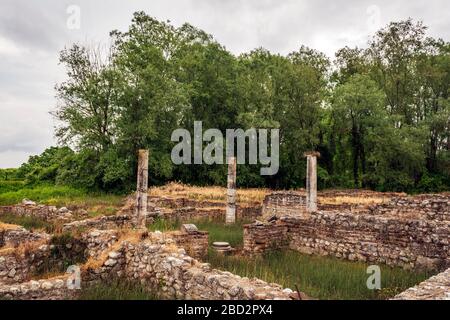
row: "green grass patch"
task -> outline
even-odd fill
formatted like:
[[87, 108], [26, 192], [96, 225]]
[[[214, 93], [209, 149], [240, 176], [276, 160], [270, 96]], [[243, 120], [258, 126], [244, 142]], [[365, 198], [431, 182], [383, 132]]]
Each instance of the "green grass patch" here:
[[0, 194], [0, 205], [11, 205], [16, 204], [22, 201], [25, 197], [34, 201], [43, 202], [48, 201], [54, 199], [70, 199], [83, 197], [87, 194], [81, 190], [72, 188], [67, 186], [39, 186], [31, 188], [24, 188], [19, 190], [6, 192]]
[[182, 222], [180, 220], [176, 220], [166, 219], [156, 218], [152, 223], [148, 225], [148, 229], [153, 232], [155, 231], [159, 231], [163, 232], [170, 231], [179, 230], [181, 226]]
[[310, 297], [321, 299], [347, 299], [351, 300], [374, 299], [387, 299], [430, 277], [430, 273], [414, 273], [398, 268], [392, 268], [381, 264], [381, 290], [367, 290], [366, 282], [369, 276], [366, 272], [368, 264], [341, 260], [335, 258], [305, 255], [294, 251], [287, 250], [269, 253], [262, 257], [251, 259], [244, 257], [217, 255], [214, 251], [210, 250], [207, 260], [213, 267], [251, 278], [256, 277], [270, 283], [274, 282], [290, 288], [296, 291], [296, 286]]
[[148, 226], [150, 231], [154, 231], [158, 230], [162, 232], [168, 231], [179, 230], [182, 224], [183, 223], [191, 223], [196, 225], [199, 230], [209, 232], [209, 241], [210, 243], [218, 241], [222, 241], [229, 242], [232, 247], [242, 247], [243, 243], [243, 225], [249, 222], [243, 221], [238, 220], [235, 224], [229, 225], [225, 225], [223, 221], [204, 219], [194, 219], [182, 222], [178, 220], [162, 219], [156, 219], [153, 223]]
[[242, 247], [243, 243], [243, 225], [247, 223], [246, 221], [237, 221], [235, 224], [225, 225], [223, 221], [207, 220], [198, 220], [192, 221], [198, 228], [200, 230], [204, 230], [209, 232], [209, 242], [210, 244], [217, 241], [222, 241], [230, 243], [231, 246], [237, 248]]
[[0, 221], [4, 223], [22, 226], [26, 229], [31, 231], [44, 230], [49, 233], [51, 233], [54, 231], [55, 227], [53, 224], [42, 219], [36, 217], [24, 216], [20, 216], [12, 214], [4, 214], [0, 216]]
[[108, 282], [89, 286], [82, 289], [79, 298], [81, 300], [158, 300], [159, 298], [157, 293], [151, 291], [140, 284], [123, 280], [114, 280]]
[[47, 185], [43, 186], [27, 187], [17, 190], [0, 193], [0, 205], [13, 205], [19, 203], [26, 198], [42, 204], [51, 205], [59, 207], [80, 208], [85, 208], [91, 217], [102, 215], [112, 215], [116, 213], [123, 204], [124, 200], [124, 196], [122, 195], [99, 193], [87, 193], [86, 191], [66, 186], [50, 186]]

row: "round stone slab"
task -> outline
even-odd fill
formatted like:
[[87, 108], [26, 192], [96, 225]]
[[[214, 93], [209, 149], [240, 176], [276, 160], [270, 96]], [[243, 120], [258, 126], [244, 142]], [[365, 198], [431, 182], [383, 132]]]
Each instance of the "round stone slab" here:
[[213, 245], [213, 247], [222, 248], [230, 247], [230, 244], [227, 242], [215, 242], [211, 245]]

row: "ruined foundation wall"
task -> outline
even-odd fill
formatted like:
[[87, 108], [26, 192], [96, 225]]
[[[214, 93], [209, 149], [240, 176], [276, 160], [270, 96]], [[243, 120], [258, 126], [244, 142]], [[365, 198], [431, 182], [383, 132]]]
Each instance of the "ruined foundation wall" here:
[[102, 216], [73, 222], [69, 223], [63, 225], [62, 232], [72, 232], [78, 230], [83, 230], [94, 229], [105, 230], [121, 228], [125, 228], [132, 227], [132, 216], [121, 214], [123, 215]]
[[269, 224], [253, 223], [255, 224], [245, 225], [244, 228], [244, 251], [250, 255], [255, 254], [260, 254], [265, 252], [271, 250], [286, 248], [289, 246], [290, 240], [289, 232], [287, 224]]
[[0, 206], [0, 215], [5, 214], [11, 214], [21, 216], [30, 217], [34, 217], [42, 219], [48, 221], [70, 221], [73, 217], [73, 213], [65, 207], [59, 209], [55, 206], [49, 206], [36, 204], [30, 201], [28, 203], [24, 203], [11, 206]]
[[291, 215], [295, 216], [305, 214], [306, 212], [306, 199], [304, 194], [297, 192], [273, 192], [265, 197], [263, 202], [262, 215], [265, 217], [269, 217], [273, 215]]
[[199, 231], [187, 233], [182, 231], [176, 231], [172, 232], [167, 233], [175, 242], [177, 246], [186, 250], [187, 254], [192, 257], [197, 259], [201, 259], [206, 257], [208, 253], [208, 239], [209, 233], [204, 231]]
[[294, 218], [287, 218], [282, 223], [287, 224], [291, 239], [289, 248], [305, 253], [312, 254], [329, 255], [353, 261], [357, 260], [367, 262], [384, 263], [388, 265], [429, 270], [441, 270], [450, 266], [450, 224], [445, 222], [412, 220], [406, 221], [401, 219], [343, 213], [318, 212], [313, 214], [308, 219]]
[[75, 238], [71, 239], [65, 243], [60, 244], [51, 242], [49, 237], [45, 239], [45, 243], [35, 242], [25, 242], [17, 248], [5, 248], [0, 250], [0, 283], [7, 284], [11, 284], [20, 283], [28, 280], [50, 267], [64, 272], [68, 262], [84, 261], [91, 257], [98, 257], [101, 253], [110, 248], [114, 243], [118, 241], [118, 232], [115, 230], [93, 230], [88, 233], [83, 234], [80, 238]]
[[244, 250], [248, 253], [260, 253], [273, 248], [284, 248], [288, 242], [289, 248], [308, 254], [330, 255], [344, 259], [383, 263], [394, 266], [432, 270], [442, 270], [450, 266], [450, 222], [448, 218], [449, 196], [437, 196], [401, 197], [393, 199], [389, 204], [373, 206], [361, 212], [323, 211], [308, 213], [301, 211], [303, 204], [301, 195], [293, 193], [275, 193], [266, 198], [265, 205], [265, 211], [277, 215], [285, 214], [271, 223], [259, 225], [254, 224], [245, 227], [244, 236]]
[[269, 284], [261, 280], [244, 278], [230, 273], [213, 269], [208, 264], [199, 262], [186, 254], [184, 250], [176, 246], [173, 239], [167, 238], [162, 234], [151, 233], [149, 239], [136, 243], [124, 242], [120, 248], [109, 253], [108, 259], [98, 269], [88, 269], [83, 272], [83, 281], [89, 283], [98, 281], [102, 279], [110, 279], [114, 277], [120, 277], [130, 280], [138, 280], [150, 289], [156, 290], [163, 298], [194, 299], [206, 300], [211, 299], [291, 299], [296, 295], [289, 289], [284, 289], [280, 286], [275, 284]]
[[420, 196], [408, 197], [395, 197], [389, 202], [385, 204], [370, 207], [369, 209], [371, 214], [382, 215], [394, 215], [405, 218], [412, 218], [429, 220], [450, 221], [450, 197], [442, 195], [418, 195]]
[[0, 230], [0, 248], [5, 246], [12, 247], [16, 247], [22, 243], [29, 242], [41, 241], [45, 241], [50, 239], [50, 235], [46, 233], [42, 232], [31, 232], [20, 226], [16, 226], [13, 228], [11, 228]]
[[76, 290], [69, 290], [66, 284], [68, 276], [63, 276], [55, 278], [43, 280], [33, 280], [16, 285], [10, 285], [0, 284], [0, 299], [23, 300], [66, 300], [75, 299], [80, 291]]

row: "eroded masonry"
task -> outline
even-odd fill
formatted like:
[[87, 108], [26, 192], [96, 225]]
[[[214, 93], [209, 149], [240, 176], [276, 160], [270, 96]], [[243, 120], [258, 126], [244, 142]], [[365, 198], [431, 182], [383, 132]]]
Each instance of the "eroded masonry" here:
[[[304, 294], [256, 279], [248, 279], [223, 271], [213, 269], [202, 261], [208, 250], [208, 232], [199, 230], [195, 226], [183, 224], [179, 231], [163, 232], [147, 232], [135, 227], [136, 199], [133, 195], [116, 215], [88, 218], [84, 210], [39, 205], [27, 200], [16, 206], [0, 207], [0, 214], [31, 216], [52, 222], [57, 226], [53, 234], [29, 231], [20, 226], [0, 223], [0, 298], [15, 299], [75, 299], [79, 291], [70, 289], [73, 274], [65, 274], [68, 262], [80, 267], [81, 284], [87, 285], [117, 278], [138, 281], [164, 298], [210, 299], [307, 299]], [[254, 221], [244, 226], [243, 248], [232, 254], [255, 256], [271, 250], [289, 249], [312, 255], [327, 255], [349, 260], [384, 264], [411, 269], [434, 270], [437, 275], [398, 295], [394, 299], [448, 299], [450, 292], [450, 194], [407, 196], [403, 194], [364, 191], [326, 191], [317, 193], [316, 207], [307, 204], [307, 191], [268, 192], [262, 202], [250, 200], [244, 201], [237, 196], [235, 218]], [[149, 192], [145, 218], [148, 225], [159, 219], [178, 220], [184, 223], [195, 218], [219, 219], [225, 223], [227, 214], [227, 198], [214, 200], [191, 197], [180, 191], [180, 194], [156, 195]], [[61, 276], [44, 279], [48, 270]]]

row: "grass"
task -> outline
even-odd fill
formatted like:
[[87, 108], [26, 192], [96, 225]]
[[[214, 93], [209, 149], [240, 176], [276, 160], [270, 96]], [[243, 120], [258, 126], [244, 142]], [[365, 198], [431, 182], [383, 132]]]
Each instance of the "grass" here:
[[121, 208], [124, 203], [124, 196], [120, 195], [100, 193], [87, 193], [86, 191], [66, 186], [36, 186], [31, 188], [29, 187], [14, 191], [0, 192], [0, 205], [13, 205], [19, 203], [26, 198], [42, 204], [51, 205], [59, 207], [78, 208], [82, 208], [88, 211], [88, 214], [92, 217], [100, 215], [113, 215]]
[[338, 205], [345, 204], [360, 204], [367, 205], [380, 204], [388, 202], [390, 199], [390, 197], [368, 196], [352, 196], [350, 195], [348, 196], [323, 197], [319, 197], [319, 203], [324, 204]]
[[[209, 242], [210, 244], [217, 241], [222, 241], [229, 242], [232, 247], [242, 247], [243, 241], [243, 225], [249, 222], [243, 221], [238, 220], [235, 224], [230, 225], [226, 225], [221, 221], [205, 219], [194, 219], [183, 223], [192, 223], [196, 225], [199, 230], [205, 231], [209, 231]], [[181, 226], [182, 222], [178, 220], [156, 219], [154, 223], [148, 226], [150, 231], [154, 231], [158, 230], [162, 232], [168, 231], [179, 230]]]
[[26, 216], [22, 216], [11, 214], [4, 214], [0, 216], [0, 222], [6, 223], [6, 224], [22, 226], [26, 229], [32, 231], [37, 231], [44, 230], [50, 233], [55, 230], [55, 225], [42, 219], [36, 217]]
[[[153, 187], [149, 189], [149, 195], [159, 197], [173, 197], [177, 198], [182, 197], [199, 201], [211, 201], [224, 202], [226, 199], [226, 188], [217, 186], [199, 187], [172, 182], [162, 187]], [[251, 189], [237, 189], [237, 202], [241, 204], [252, 204], [256, 202], [261, 203], [268, 192], [268, 189], [258, 189], [255, 188]]]
[[[207, 260], [213, 267], [251, 278], [255, 277], [270, 282], [278, 283], [295, 290], [297, 284], [300, 291], [304, 292], [311, 297], [321, 299], [387, 299], [430, 277], [430, 273], [415, 273], [398, 268], [392, 268], [381, 264], [381, 290], [376, 291], [367, 289], [366, 282], [369, 276], [366, 272], [368, 265], [360, 262], [352, 262], [330, 257], [326, 257], [305, 255], [294, 251], [288, 250], [269, 253], [262, 257], [253, 259], [240, 256], [229, 256], [217, 255], [213, 250], [209, 250]], [[226, 241], [236, 248], [242, 247], [243, 237], [243, 225], [246, 221], [239, 221], [234, 225], [227, 226], [221, 221], [202, 220], [191, 220], [199, 229], [209, 231], [209, 242], [220, 241]], [[148, 228], [151, 230], [169, 231], [180, 229], [181, 221], [174, 221], [158, 219]]]
[[297, 285], [300, 291], [304, 292], [311, 297], [321, 299], [344, 299], [348, 300], [379, 299], [387, 299], [428, 278], [432, 274], [422, 273], [414, 273], [398, 268], [391, 268], [387, 266], [381, 265], [381, 290], [369, 290], [366, 286], [366, 281], [369, 276], [366, 271], [368, 265], [364, 263], [345, 261], [329, 257], [311, 256], [288, 250], [269, 253], [263, 257], [252, 259], [236, 256], [221, 256], [210, 250], [208, 257], [208, 261], [213, 267], [251, 278], [256, 277], [265, 281], [277, 283], [295, 290]]
[[89, 287], [82, 288], [79, 298], [79, 300], [159, 300], [158, 294], [146, 288], [142, 285], [138, 283], [131, 282], [123, 280], [112, 280], [114, 281], [104, 282], [100, 284], [88, 286]]

